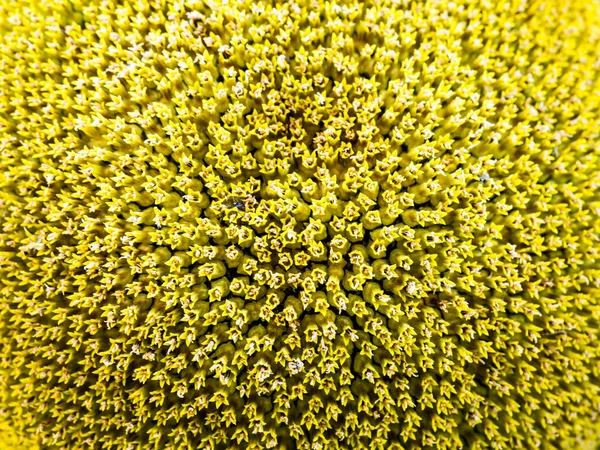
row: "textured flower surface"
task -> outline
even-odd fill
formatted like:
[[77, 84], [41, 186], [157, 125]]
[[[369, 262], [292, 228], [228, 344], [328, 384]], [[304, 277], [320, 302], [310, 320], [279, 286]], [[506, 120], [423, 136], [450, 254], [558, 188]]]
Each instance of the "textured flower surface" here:
[[15, 449], [18, 434], [27, 448], [58, 449], [527, 449], [578, 448], [592, 435], [600, 406], [600, 6], [580, 0], [380, 0], [374, 1], [154, 0], [0, 0], [0, 410], [6, 450]]

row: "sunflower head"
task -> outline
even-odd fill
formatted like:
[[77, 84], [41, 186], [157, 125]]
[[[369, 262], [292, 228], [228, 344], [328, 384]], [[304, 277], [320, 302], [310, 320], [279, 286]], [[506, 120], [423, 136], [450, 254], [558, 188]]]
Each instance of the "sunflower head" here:
[[47, 449], [452, 449], [578, 448], [593, 435], [600, 404], [600, 193], [600, 17], [598, 4], [573, 0], [491, 1], [460, 0], [294, 1], [232, 0], [0, 1], [0, 412], [14, 432]]

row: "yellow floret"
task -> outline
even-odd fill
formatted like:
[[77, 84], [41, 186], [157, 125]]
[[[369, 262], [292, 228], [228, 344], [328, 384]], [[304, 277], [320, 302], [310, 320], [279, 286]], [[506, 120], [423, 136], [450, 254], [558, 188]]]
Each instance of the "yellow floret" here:
[[600, 431], [600, 4], [579, 0], [0, 0], [0, 450], [23, 448], [132, 450], [219, 449], [386, 450], [415, 449], [584, 449]]

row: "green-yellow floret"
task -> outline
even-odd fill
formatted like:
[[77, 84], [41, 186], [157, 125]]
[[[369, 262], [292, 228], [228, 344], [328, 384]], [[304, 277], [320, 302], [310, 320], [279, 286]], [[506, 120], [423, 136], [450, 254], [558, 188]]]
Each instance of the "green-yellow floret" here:
[[600, 5], [577, 0], [0, 0], [0, 450], [40, 448], [46, 450], [325, 449], [578, 449], [597, 435], [600, 389]]

